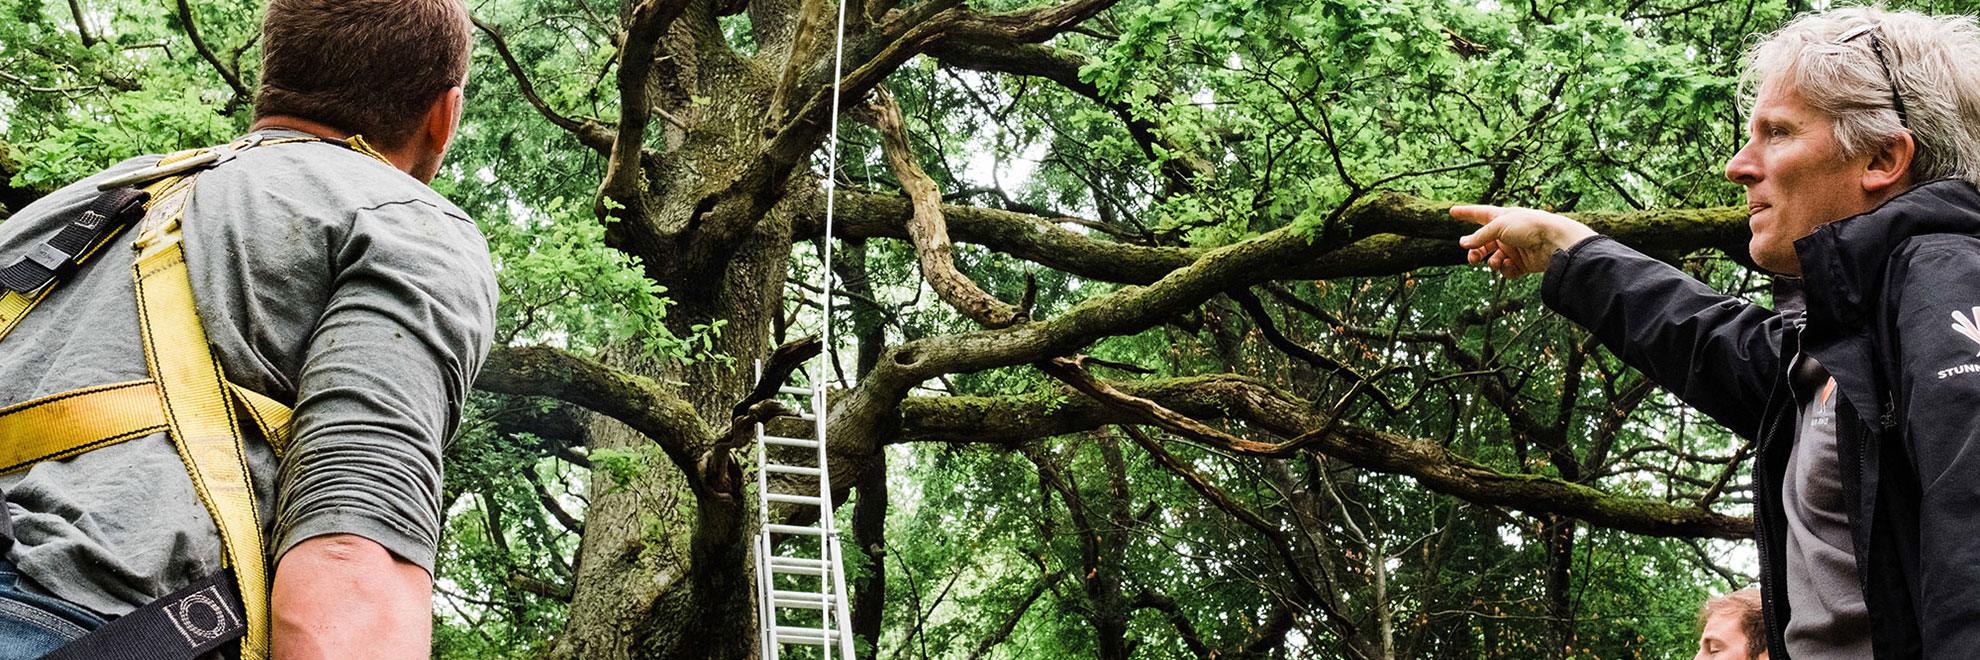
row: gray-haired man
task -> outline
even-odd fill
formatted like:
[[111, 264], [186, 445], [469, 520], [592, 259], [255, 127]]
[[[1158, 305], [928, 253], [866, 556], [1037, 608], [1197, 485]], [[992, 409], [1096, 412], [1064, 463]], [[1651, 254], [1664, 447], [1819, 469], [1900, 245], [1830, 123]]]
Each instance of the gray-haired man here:
[[1726, 177], [1747, 187], [1754, 262], [1780, 274], [1775, 311], [1720, 294], [1668, 266], [1630, 250], [1567, 218], [1524, 208], [1454, 207], [1452, 215], [1485, 225], [1460, 243], [1507, 277], [1545, 271], [1543, 298], [1551, 308], [1588, 328], [1622, 358], [1741, 436], [1756, 439], [1755, 504], [1769, 650], [1775, 659], [1968, 658], [1980, 649], [1980, 427], [1972, 422], [1980, 403], [1980, 152], [1980, 32], [1972, 19], [1850, 8], [1800, 17], [1755, 47], [1748, 58], [1748, 90], [1757, 89], [1747, 144], [1726, 164]]

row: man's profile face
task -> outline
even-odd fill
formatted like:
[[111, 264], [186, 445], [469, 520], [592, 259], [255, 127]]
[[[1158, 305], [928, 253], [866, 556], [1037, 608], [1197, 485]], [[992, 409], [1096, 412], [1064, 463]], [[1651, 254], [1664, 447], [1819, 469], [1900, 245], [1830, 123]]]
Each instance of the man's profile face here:
[[[1735, 613], [1715, 613], [1707, 620], [1699, 641], [1699, 648], [1693, 660], [1749, 660], [1749, 650], [1748, 641], [1739, 624], [1739, 616]], [[1763, 660], [1767, 657], [1764, 650], [1757, 657]]]
[[1862, 182], [1871, 155], [1843, 161], [1832, 119], [1806, 104], [1797, 92], [1770, 79], [1762, 85], [1748, 127], [1749, 142], [1726, 164], [1725, 177], [1746, 187], [1752, 237], [1748, 247], [1754, 262], [1771, 271], [1791, 275], [1802, 274], [1792, 242], [1810, 234], [1816, 226], [1870, 210], [1876, 205]]

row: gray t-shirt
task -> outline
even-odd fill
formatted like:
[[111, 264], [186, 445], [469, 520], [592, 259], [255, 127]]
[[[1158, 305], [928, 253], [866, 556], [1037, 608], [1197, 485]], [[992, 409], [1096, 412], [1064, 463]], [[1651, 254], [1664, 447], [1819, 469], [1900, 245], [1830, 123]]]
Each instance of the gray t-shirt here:
[[[184, 244], [197, 310], [228, 380], [296, 407], [290, 443], [279, 461], [258, 437], [247, 448], [272, 559], [310, 537], [346, 532], [372, 539], [399, 556], [431, 570], [441, 519], [441, 444], [458, 425], [463, 403], [490, 345], [497, 292], [484, 238], [465, 213], [405, 173], [341, 146], [314, 142], [259, 146], [200, 176], [186, 210]], [[171, 442], [162, 432], [0, 477], [19, 541], [9, 555], [35, 588], [106, 614], [119, 615], [220, 568], [219, 538]], [[0, 343], [0, 407], [73, 389], [148, 378], [136, 315], [129, 245], [136, 232], [126, 230]], [[10, 264], [64, 225], [95, 197], [95, 182], [157, 162], [153, 156], [137, 158], [47, 196], [0, 224], [0, 264]]]
[[1800, 354], [1794, 362], [1791, 382], [1801, 413], [1781, 492], [1787, 522], [1785, 576], [1791, 615], [1784, 632], [1789, 655], [1798, 660], [1868, 660], [1872, 655], [1869, 621], [1857, 571], [1846, 503], [1843, 497], [1835, 421], [1837, 394], [1834, 381], [1814, 358]]

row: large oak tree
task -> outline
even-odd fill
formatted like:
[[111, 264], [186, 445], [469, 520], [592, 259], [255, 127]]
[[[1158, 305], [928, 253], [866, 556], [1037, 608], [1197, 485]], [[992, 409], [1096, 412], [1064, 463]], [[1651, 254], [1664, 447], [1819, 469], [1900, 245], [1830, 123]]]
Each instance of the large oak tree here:
[[[837, 43], [834, 4], [820, 0], [494, 1], [472, 4], [481, 38], [463, 141], [437, 186], [475, 213], [489, 234], [504, 282], [503, 341], [487, 361], [469, 430], [449, 448], [449, 548], [440, 574], [441, 653], [463, 657], [756, 658], [751, 539], [758, 525], [751, 424], [804, 433], [796, 420], [753, 405], [807, 355], [829, 355], [831, 479], [856, 574], [852, 626], [869, 654], [950, 656], [1513, 657], [1630, 653], [1686, 636], [1687, 597], [1745, 581], [1720, 540], [1743, 538], [1743, 443], [1690, 413], [1537, 303], [1531, 285], [1464, 270], [1446, 200], [1550, 206], [1741, 295], [1763, 297], [1764, 278], [1740, 266], [1746, 219], [1716, 167], [1738, 142], [1737, 44], [1797, 8], [1774, 2], [1495, 3], [1169, 0], [851, 2]], [[256, 53], [247, 0], [148, 4], [16, 2], [0, 32], [0, 204], [11, 208], [114, 158], [220, 140], [243, 126]], [[837, 181], [824, 180], [833, 102], [843, 107]], [[828, 290], [837, 310], [830, 347], [814, 341]], [[1608, 616], [1649, 603], [1665, 618], [1634, 623]], [[805, 522], [806, 510], [777, 506], [770, 522]], [[816, 253], [830, 239], [837, 255], [829, 280]]]

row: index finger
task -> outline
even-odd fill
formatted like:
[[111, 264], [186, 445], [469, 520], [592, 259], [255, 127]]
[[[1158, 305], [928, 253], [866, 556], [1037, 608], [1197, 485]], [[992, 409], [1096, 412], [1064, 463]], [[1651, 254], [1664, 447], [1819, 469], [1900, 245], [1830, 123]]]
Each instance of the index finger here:
[[1450, 208], [1449, 212], [1452, 217], [1482, 225], [1489, 224], [1492, 220], [1514, 209], [1490, 205], [1458, 205]]

